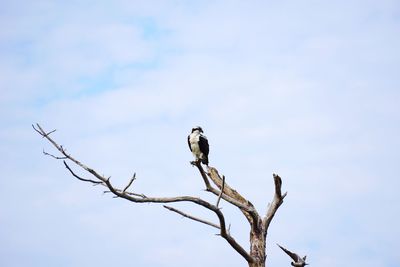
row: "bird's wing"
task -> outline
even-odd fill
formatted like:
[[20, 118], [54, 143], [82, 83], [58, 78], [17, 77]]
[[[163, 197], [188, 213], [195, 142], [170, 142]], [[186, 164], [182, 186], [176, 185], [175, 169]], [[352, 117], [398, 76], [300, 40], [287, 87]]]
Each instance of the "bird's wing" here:
[[209, 152], [209, 146], [208, 141], [206, 137], [207, 136], [201, 135], [199, 137], [199, 143], [200, 151], [207, 156], [208, 156]]
[[287, 254], [296, 262], [298, 262], [299, 258], [300, 257], [296, 254], [284, 248], [278, 244], [277, 245]]
[[188, 145], [190, 149], [191, 152], [192, 150], [190, 142], [190, 135], [188, 135], [187, 139]]

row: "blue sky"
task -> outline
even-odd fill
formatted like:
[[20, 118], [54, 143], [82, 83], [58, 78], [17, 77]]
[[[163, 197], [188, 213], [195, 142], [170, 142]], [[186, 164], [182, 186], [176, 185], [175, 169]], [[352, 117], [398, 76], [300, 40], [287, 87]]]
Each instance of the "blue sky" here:
[[[290, 260], [274, 244], [279, 243], [301, 254], [307, 254], [312, 266], [357, 266], [390, 267], [399, 265], [400, 207], [399, 183], [400, 89], [400, 3], [396, 1], [122, 1], [0, 1], [0, 115], [0, 158], [2, 173], [0, 181], [0, 266], [107, 266], [121, 264], [161, 267], [178, 266], [215, 266], [246, 266], [245, 262], [212, 228], [183, 219], [157, 205], [135, 205], [103, 194], [101, 188], [81, 183], [70, 176], [61, 163], [42, 155], [42, 149], [52, 152], [52, 148], [32, 130], [31, 124], [38, 122], [48, 130], [57, 129], [53, 136], [76, 157], [105, 175], [111, 176], [115, 184], [122, 186], [136, 173], [135, 191], [157, 196], [192, 195], [215, 201], [203, 191], [201, 180], [189, 163], [192, 157], [187, 147], [186, 137], [193, 125], [201, 125], [211, 142], [210, 163], [227, 177], [227, 182], [252, 201], [262, 214], [273, 195], [272, 172], [278, 173], [283, 179], [283, 189], [289, 193], [270, 228], [267, 250], [269, 266], [287, 266]], [[233, 235], [244, 247], [248, 247], [248, 227], [240, 212], [222, 203]], [[215, 222], [213, 215], [194, 206], [181, 204], [175, 206]]]

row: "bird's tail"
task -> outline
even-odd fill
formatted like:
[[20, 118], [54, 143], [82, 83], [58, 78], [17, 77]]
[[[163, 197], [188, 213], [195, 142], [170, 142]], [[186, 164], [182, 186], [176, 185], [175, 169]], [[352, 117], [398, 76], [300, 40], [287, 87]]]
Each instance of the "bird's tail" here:
[[209, 160], [208, 161], [208, 156], [204, 155], [203, 156], [201, 160], [202, 163], [208, 166]]

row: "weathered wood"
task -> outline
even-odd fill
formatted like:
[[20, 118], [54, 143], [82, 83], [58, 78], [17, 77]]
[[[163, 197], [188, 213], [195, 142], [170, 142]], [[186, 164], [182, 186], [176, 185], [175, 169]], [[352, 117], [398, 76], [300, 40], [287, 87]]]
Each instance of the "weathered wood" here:
[[261, 221], [256, 225], [251, 225], [250, 238], [250, 254], [254, 260], [254, 262], [250, 263], [249, 262], [249, 266], [253, 267], [255, 266], [259, 267], [260, 266], [264, 267], [265, 266], [266, 254], [266, 241], [265, 237], [263, 233], [262, 225]]
[[[224, 194], [237, 201], [242, 204], [242, 206], [246, 207], [247, 208], [239, 207], [242, 212], [245, 216], [249, 222], [251, 224], [258, 223], [260, 217], [255, 208], [251, 202], [245, 198], [234, 189], [229, 186], [225, 180], [223, 191], [223, 195]], [[223, 181], [216, 168], [212, 167], [209, 167], [208, 171], [208, 176], [212, 181], [220, 190], [222, 189]]]
[[287, 194], [287, 192], [283, 194], [281, 193], [282, 181], [281, 177], [279, 175], [273, 174], [274, 181], [275, 187], [275, 193], [272, 201], [267, 210], [267, 212], [263, 220], [262, 224], [263, 223], [264, 234], [266, 237], [268, 230], [269, 226], [276, 212], [282, 203]]

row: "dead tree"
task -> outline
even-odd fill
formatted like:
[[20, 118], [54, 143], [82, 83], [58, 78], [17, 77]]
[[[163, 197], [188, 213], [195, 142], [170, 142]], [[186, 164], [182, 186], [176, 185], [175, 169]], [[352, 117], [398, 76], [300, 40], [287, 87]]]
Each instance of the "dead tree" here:
[[[240, 254], [248, 263], [249, 267], [264, 267], [266, 260], [266, 240], [270, 224], [275, 214], [282, 203], [287, 193], [282, 194], [281, 190], [282, 182], [281, 178], [277, 175], [273, 173], [274, 185], [274, 195], [272, 201], [268, 206], [266, 214], [262, 216], [258, 213], [253, 204], [234, 189], [227, 184], [223, 175], [222, 178], [215, 167], [208, 167], [206, 172], [199, 161], [191, 163], [197, 167], [205, 186], [205, 190], [215, 195], [218, 198], [215, 205], [198, 197], [188, 196], [164, 197], [152, 197], [142, 194], [136, 193], [130, 190], [131, 186], [136, 178], [136, 174], [132, 177], [124, 188], [120, 189], [113, 186], [110, 180], [110, 177], [106, 177], [78, 160], [70, 154], [66, 152], [65, 148], [52, 139], [50, 136], [55, 130], [47, 132], [38, 124], [32, 126], [36, 132], [49, 141], [61, 155], [57, 156], [43, 151], [44, 154], [63, 161], [63, 163], [72, 176], [82, 181], [103, 186], [110, 192], [117, 197], [122, 198], [135, 203], [163, 203], [190, 202], [203, 207], [213, 212], [218, 219], [218, 223], [214, 223], [194, 216], [170, 206], [164, 205], [166, 209], [177, 213], [187, 218], [210, 226], [219, 229], [220, 236], [226, 240], [234, 250]], [[230, 233], [223, 213], [218, 206], [221, 199], [237, 207], [243, 214], [250, 225], [250, 247], [249, 251], [239, 244]], [[81, 177], [74, 172], [72, 168], [67, 164], [71, 162], [87, 172], [93, 177], [90, 179]]]

